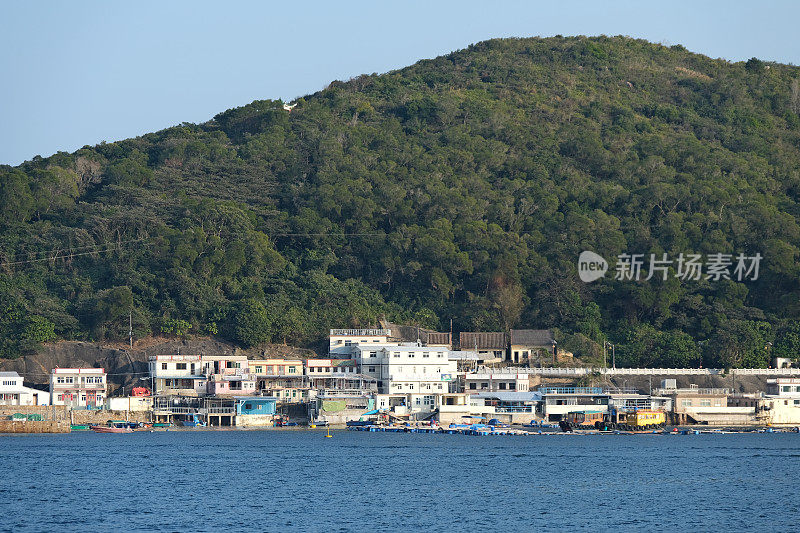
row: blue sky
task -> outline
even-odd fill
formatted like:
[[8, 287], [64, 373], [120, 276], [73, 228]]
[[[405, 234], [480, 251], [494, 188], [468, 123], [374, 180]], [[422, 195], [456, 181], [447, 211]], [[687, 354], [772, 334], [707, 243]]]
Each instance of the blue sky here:
[[456, 50], [492, 37], [621, 34], [672, 44], [680, 43], [693, 51], [737, 61], [752, 57], [800, 65], [800, 41], [796, 37], [800, 3], [782, 0], [768, 3], [727, 1], [661, 2], [534, 2], [498, 1], [308, 2], [292, 7], [292, 3], [176, 1], [18, 1], [0, 2], [0, 164], [17, 164], [36, 155], [48, 156], [57, 151], [74, 151], [82, 146], [131, 137], [184, 122], [204, 122], [219, 112], [258, 99], [292, 98], [317, 91], [335, 79], [343, 80], [362, 73], [383, 72]]

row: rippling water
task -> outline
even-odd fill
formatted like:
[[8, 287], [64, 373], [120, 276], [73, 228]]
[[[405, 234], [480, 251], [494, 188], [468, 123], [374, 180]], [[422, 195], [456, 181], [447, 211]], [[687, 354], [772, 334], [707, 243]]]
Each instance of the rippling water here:
[[121, 435], [95, 434], [0, 436], [0, 531], [83, 531], [136, 530], [184, 531], [299, 530], [307, 531], [482, 530], [486, 531], [643, 529], [697, 530], [797, 530], [800, 513], [800, 435], [794, 434], [479, 437], [449, 435], [337, 432], [328, 440], [318, 431], [175, 431]]

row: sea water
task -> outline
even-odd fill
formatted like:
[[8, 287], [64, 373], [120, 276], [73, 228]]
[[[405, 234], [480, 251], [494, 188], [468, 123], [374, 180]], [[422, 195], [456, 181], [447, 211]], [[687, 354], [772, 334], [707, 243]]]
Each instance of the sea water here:
[[794, 531], [800, 525], [800, 434], [653, 435], [564, 435], [477, 437], [454, 435], [374, 433], [334, 431], [330, 440], [320, 431], [270, 431], [164, 431], [127, 434], [0, 435], [0, 530], [17, 532], [50, 531], [425, 531], [644, 530], [702, 531], [731, 530]]

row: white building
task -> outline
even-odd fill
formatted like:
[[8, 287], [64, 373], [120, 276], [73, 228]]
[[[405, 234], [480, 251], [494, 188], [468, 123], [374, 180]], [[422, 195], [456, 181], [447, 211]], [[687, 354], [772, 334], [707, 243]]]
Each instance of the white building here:
[[[226, 394], [230, 390], [240, 394], [239, 384], [247, 389], [246, 393], [255, 392], [255, 379], [250, 377], [250, 371], [247, 356], [219, 355], [157, 355], [149, 357], [149, 367], [154, 394], [199, 395], [222, 393]], [[252, 388], [249, 381], [253, 382]]]
[[50, 405], [69, 405], [75, 407], [102, 407], [106, 398], [107, 385], [105, 369], [101, 368], [56, 368], [51, 371], [50, 382]]
[[152, 381], [153, 393], [158, 394], [173, 394], [186, 395], [203, 394], [206, 390], [207, 377], [200, 355], [157, 355], [149, 357], [149, 369]]
[[353, 351], [362, 374], [376, 379], [379, 394], [384, 396], [378, 400], [378, 408], [397, 408], [404, 407], [409, 411], [433, 411], [437, 406], [436, 396], [450, 392], [450, 384], [456, 377], [456, 362], [449, 359], [449, 352], [448, 348], [416, 345], [357, 345]]
[[361, 345], [369, 345], [373, 346], [384, 345], [391, 345], [395, 344], [388, 340], [391, 335], [391, 330], [385, 329], [331, 329], [329, 337], [329, 356], [337, 358], [352, 358], [354, 353], [354, 347]]
[[16, 372], [0, 372], [0, 405], [48, 405], [49, 394], [47, 392], [34, 389], [23, 386], [23, 378]]

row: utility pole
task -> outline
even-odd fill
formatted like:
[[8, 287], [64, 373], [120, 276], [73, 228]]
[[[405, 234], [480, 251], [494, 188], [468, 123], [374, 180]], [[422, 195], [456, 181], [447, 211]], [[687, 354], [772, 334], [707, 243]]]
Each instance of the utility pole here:
[[603, 346], [604, 368], [607, 368], [607, 347], [608, 341], [603, 340]]
[[132, 339], [133, 335], [132, 328], [132, 308], [129, 312], [129, 339], [130, 349], [132, 353]]
[[614, 369], [616, 368], [615, 363], [615, 344], [612, 344], [612, 366]]

